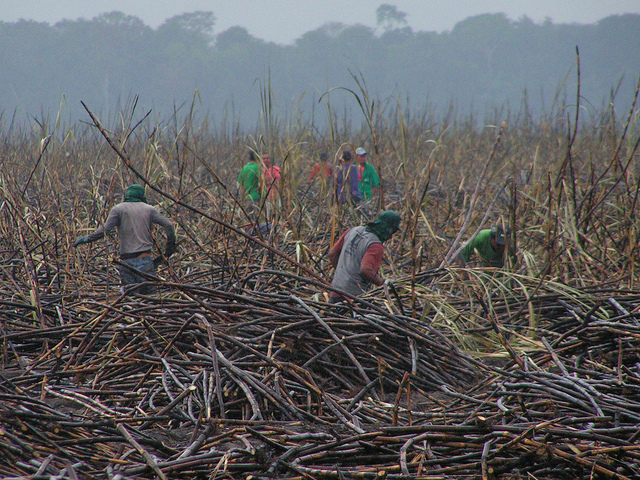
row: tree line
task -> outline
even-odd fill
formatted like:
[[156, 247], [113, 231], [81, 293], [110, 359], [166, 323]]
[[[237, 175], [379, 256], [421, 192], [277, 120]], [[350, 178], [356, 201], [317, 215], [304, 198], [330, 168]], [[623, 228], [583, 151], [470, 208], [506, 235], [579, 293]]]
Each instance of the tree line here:
[[218, 33], [215, 29], [216, 16], [211, 12], [192, 12], [169, 18], [155, 30], [136, 17], [117, 12], [102, 14], [92, 19], [64, 20], [53, 25], [32, 21], [0, 22], [0, 114], [5, 119], [25, 114], [30, 118], [64, 113], [74, 121], [83, 116], [81, 101], [99, 114], [110, 118], [135, 99], [161, 119], [179, 112], [199, 110], [220, 125], [254, 125], [267, 112], [292, 125], [300, 121], [322, 124], [332, 115], [358, 116], [360, 108], [355, 98], [367, 94], [379, 104], [412, 109], [467, 112], [482, 116], [498, 110], [531, 114], [545, 114], [559, 101], [574, 103], [580, 66], [581, 105], [596, 109], [609, 105], [629, 106], [639, 76], [640, 14], [613, 15], [591, 25], [555, 24], [548, 19], [539, 25], [526, 17], [513, 21], [503, 14], [485, 14], [467, 18], [443, 33], [412, 30], [396, 7], [382, 6], [378, 11], [379, 30], [367, 26], [330, 23], [302, 35], [291, 45], [280, 45], [255, 38], [243, 27], [233, 27]]

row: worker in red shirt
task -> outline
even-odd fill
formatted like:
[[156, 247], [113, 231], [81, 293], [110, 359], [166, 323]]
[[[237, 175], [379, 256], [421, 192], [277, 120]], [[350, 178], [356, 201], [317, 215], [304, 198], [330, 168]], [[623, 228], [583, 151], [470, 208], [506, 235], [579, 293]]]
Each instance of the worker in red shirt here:
[[311, 170], [308, 180], [312, 181], [316, 178], [318, 178], [325, 182], [333, 177], [333, 167], [330, 161], [329, 155], [325, 152], [321, 152], [319, 156], [319, 162], [316, 163]]
[[[384, 250], [383, 243], [390, 238], [398, 231], [401, 220], [400, 215], [392, 211], [382, 211], [374, 222], [347, 230], [330, 250], [328, 254], [329, 261], [335, 269], [332, 286], [355, 296], [359, 295], [367, 291], [373, 285], [382, 286], [386, 281], [379, 275], [378, 271], [382, 261]], [[330, 292], [330, 303], [337, 303], [345, 299], [336, 292]]]

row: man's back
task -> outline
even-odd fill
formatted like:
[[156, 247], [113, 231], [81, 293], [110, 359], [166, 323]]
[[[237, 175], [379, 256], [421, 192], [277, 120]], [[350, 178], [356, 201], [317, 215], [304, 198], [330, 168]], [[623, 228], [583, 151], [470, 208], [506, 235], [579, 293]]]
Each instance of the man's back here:
[[353, 202], [358, 203], [361, 199], [361, 195], [359, 185], [358, 174], [357, 167], [353, 164], [349, 163], [341, 166], [336, 175], [336, 195], [339, 203], [343, 203], [349, 199]]
[[260, 198], [259, 188], [260, 178], [260, 169], [256, 162], [248, 162], [242, 169], [239, 175], [238, 182], [244, 190], [246, 197], [257, 202]]
[[492, 229], [482, 229], [472, 240], [466, 244], [460, 254], [464, 261], [467, 263], [476, 252], [481, 258], [485, 266], [502, 267], [504, 264], [504, 250], [498, 252], [492, 245], [491, 239]]
[[359, 226], [351, 229], [345, 234], [342, 249], [337, 263], [334, 277], [332, 281], [333, 286], [354, 295], [358, 295], [369, 289], [369, 283], [360, 275], [361, 263], [369, 248], [374, 244], [381, 244], [380, 239], [373, 233], [367, 230], [365, 226]]
[[380, 185], [379, 177], [374, 167], [370, 163], [365, 163], [364, 166], [360, 167], [359, 176], [360, 180], [359, 185], [363, 201], [371, 197], [373, 193], [373, 187], [376, 187]]
[[89, 235], [89, 240], [94, 241], [102, 237], [104, 233], [109, 233], [112, 229], [117, 227], [120, 247], [120, 254], [129, 254], [144, 251], [151, 250], [154, 244], [151, 234], [152, 224], [157, 223], [165, 228], [166, 231], [173, 231], [173, 227], [170, 222], [165, 216], [161, 215], [155, 207], [142, 202], [125, 202], [119, 204], [112, 208], [106, 221], [103, 228], [98, 229], [93, 234]]

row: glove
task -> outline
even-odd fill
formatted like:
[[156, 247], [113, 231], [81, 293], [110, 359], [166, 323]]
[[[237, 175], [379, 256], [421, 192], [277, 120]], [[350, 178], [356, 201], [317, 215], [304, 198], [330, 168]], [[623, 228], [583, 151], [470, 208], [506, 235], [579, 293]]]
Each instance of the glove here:
[[383, 286], [388, 287], [394, 287], [394, 284], [392, 280], [388, 278], [386, 278], [383, 283]]
[[78, 247], [80, 245], [90, 243], [88, 236], [82, 236], [77, 238], [73, 245], [74, 247]]
[[168, 242], [165, 248], [164, 257], [168, 259], [176, 250], [176, 243], [174, 242]]

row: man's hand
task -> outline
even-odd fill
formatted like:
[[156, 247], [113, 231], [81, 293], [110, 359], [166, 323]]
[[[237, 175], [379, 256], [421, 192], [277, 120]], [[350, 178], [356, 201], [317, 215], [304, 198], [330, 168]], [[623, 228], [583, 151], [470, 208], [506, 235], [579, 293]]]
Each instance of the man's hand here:
[[169, 257], [175, 253], [176, 249], [176, 243], [174, 242], [168, 242], [165, 248], [164, 257], [168, 259]]
[[74, 247], [78, 247], [80, 245], [90, 243], [88, 236], [82, 236], [77, 238], [73, 245]]

